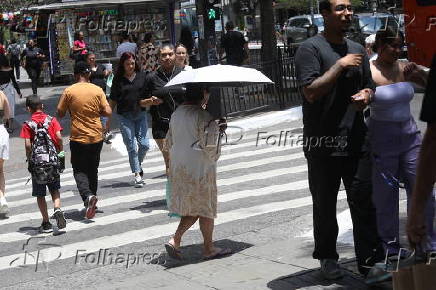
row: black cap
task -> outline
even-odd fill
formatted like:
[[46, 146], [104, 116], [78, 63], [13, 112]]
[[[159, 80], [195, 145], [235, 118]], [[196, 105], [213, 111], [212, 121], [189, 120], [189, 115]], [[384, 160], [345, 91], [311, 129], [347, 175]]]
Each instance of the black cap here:
[[83, 61], [80, 61], [76, 63], [74, 69], [74, 74], [80, 74], [89, 73], [91, 72], [91, 68], [90, 67], [87, 63]]

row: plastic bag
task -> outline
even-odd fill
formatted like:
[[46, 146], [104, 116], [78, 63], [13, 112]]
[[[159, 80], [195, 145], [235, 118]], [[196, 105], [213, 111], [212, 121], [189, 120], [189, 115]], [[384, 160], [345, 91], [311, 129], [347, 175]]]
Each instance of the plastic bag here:
[[107, 78], [106, 85], [106, 95], [109, 96], [111, 91], [112, 84], [114, 76], [112, 72]]

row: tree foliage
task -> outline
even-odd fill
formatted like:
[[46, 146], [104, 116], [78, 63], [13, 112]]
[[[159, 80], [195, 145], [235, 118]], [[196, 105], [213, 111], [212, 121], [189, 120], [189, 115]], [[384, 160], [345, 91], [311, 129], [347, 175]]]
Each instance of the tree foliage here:
[[38, 4], [39, 0], [1, 0], [0, 11], [1, 12], [13, 12], [22, 10]]

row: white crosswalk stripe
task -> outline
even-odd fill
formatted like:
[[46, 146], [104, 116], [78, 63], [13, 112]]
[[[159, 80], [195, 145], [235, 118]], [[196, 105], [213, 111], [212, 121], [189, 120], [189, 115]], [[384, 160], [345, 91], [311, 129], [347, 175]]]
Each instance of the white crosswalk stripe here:
[[[99, 180], [110, 180], [116, 178], [128, 177], [132, 176], [130, 169], [129, 163], [122, 159], [123, 163], [112, 165], [109, 167], [104, 167], [99, 169]], [[256, 150], [257, 147], [254, 147], [255, 150], [224, 154], [220, 159], [221, 162], [229, 159], [254, 156], [272, 152], [280, 152], [292, 148], [280, 147], [276, 147], [268, 146], [268, 147]], [[151, 167], [144, 168], [144, 174], [150, 174], [164, 171], [163, 159], [160, 154], [158, 156], [145, 160], [144, 163], [160, 162], [160, 165]], [[31, 189], [31, 182], [29, 182], [28, 187], [30, 189], [8, 190], [15, 186], [7, 186], [6, 188], [8, 197], [29, 194], [29, 190]], [[63, 173], [61, 176], [61, 186], [70, 186], [75, 184], [72, 173]], [[251, 142], [246, 144], [234, 145], [233, 149], [239, 149], [254, 146]], [[110, 174], [100, 174], [103, 172], [111, 171], [118, 169], [125, 169], [124, 171]], [[304, 153], [299, 153], [302, 158]], [[226, 146], [225, 148], [230, 148], [230, 146]], [[23, 188], [23, 185], [19, 186]]]
[[[280, 156], [263, 158], [255, 161], [251, 161], [241, 162], [224, 166], [218, 166], [218, 172], [223, 172], [240, 169], [244, 169], [258, 166], [265, 165], [277, 162], [289, 161], [298, 159], [304, 157], [303, 153], [295, 153], [288, 156]], [[35, 198], [29, 198], [16, 201], [8, 203], [10, 208], [25, 205], [31, 204], [35, 202]], [[290, 169], [293, 171], [291, 173], [304, 172], [306, 168], [305, 164], [304, 166], [300, 166]], [[71, 190], [66, 192], [62, 192], [61, 197], [64, 198], [71, 197], [75, 195]], [[158, 166], [158, 169], [151, 171], [147, 171], [147, 173], [155, 172], [159, 172], [163, 170], [163, 166], [162, 164]], [[29, 194], [30, 187], [27, 192]], [[62, 185], [66, 185], [63, 182]], [[254, 156], [254, 154], [249, 156]]]
[[[266, 145], [256, 146], [257, 134], [245, 135], [244, 143], [223, 147], [221, 157], [218, 164], [218, 190], [225, 188], [225, 193], [218, 195], [219, 208], [225, 205], [230, 208], [218, 213], [218, 217], [214, 223], [218, 225], [248, 219], [271, 213], [310, 206], [313, 202], [310, 196], [294, 198], [291, 194], [287, 200], [282, 199], [289, 193], [308, 189], [308, 183], [306, 178], [307, 166], [300, 148], [289, 146], [285, 147]], [[48, 257], [55, 251], [61, 251], [60, 259], [75, 258], [78, 249], [85, 249], [88, 253], [107, 248], [114, 248], [164, 237], [173, 233], [179, 223], [166, 217], [168, 211], [161, 208], [155, 208], [147, 212], [132, 208], [132, 204], [165, 199], [166, 179], [146, 179], [147, 185], [143, 190], [123, 192], [112, 189], [106, 192], [103, 188], [99, 189], [99, 208], [107, 209], [107, 213], [99, 214], [89, 224], [80, 220], [68, 221], [66, 230], [67, 234], [87, 232], [93, 233], [89, 238], [72, 242], [66, 242], [59, 247], [51, 247], [41, 250], [39, 254]], [[13, 197], [9, 204], [11, 211], [9, 219], [0, 219], [0, 245], [22, 243], [31, 237], [39, 236], [36, 230], [18, 231], [10, 230], [6, 232], [1, 230], [4, 225], [9, 229], [30, 224], [37, 224], [41, 219], [41, 214], [36, 209], [36, 199], [30, 196], [31, 184], [23, 186], [27, 178], [10, 179], [6, 184], [6, 197]], [[131, 173], [127, 157], [101, 161], [99, 171], [99, 180], [105, 183], [125, 181], [130, 182]], [[65, 190], [61, 192], [64, 212], [74, 212], [83, 208], [80, 198], [75, 191], [75, 182], [70, 168], [62, 174], [61, 183]], [[146, 220], [153, 217], [160, 217], [161, 224], [147, 226], [141, 229], [122, 228], [120, 232], [105, 235], [95, 234], [93, 228], [100, 227], [109, 229], [118, 223], [137, 220]], [[164, 171], [163, 159], [159, 151], [148, 154], [144, 163], [144, 172], [147, 178]], [[19, 266], [10, 262], [21, 258], [23, 254], [19, 252], [18, 245], [14, 254], [2, 253], [0, 247], [0, 271]], [[266, 201], [256, 205], [244, 203], [256, 197]], [[265, 198], [281, 194], [280, 201], [269, 201]], [[23, 206], [35, 205], [31, 212], [23, 212]], [[281, 180], [281, 184], [271, 185], [271, 178]], [[56, 244], [56, 236], [49, 235], [50, 242]], [[341, 193], [337, 200], [345, 199], [345, 195]], [[198, 230], [198, 226], [194, 226], [190, 230]], [[146, 188], [153, 185], [151, 189]]]
[[[55, 250], [58, 254], [53, 260], [66, 259], [76, 257], [79, 249], [86, 249], [86, 252], [97, 252], [101, 249], [119, 247], [127, 244], [143, 242], [164, 236], [171, 235], [177, 227], [178, 223], [169, 223], [167, 224], [154, 226], [138, 230], [129, 231], [116, 235], [106, 236], [91, 240], [68, 244], [61, 247], [53, 247], [40, 250], [39, 256], [52, 257]], [[283, 202], [275, 202], [247, 208], [241, 208], [233, 211], [221, 213], [215, 221], [215, 225], [218, 225], [273, 212], [292, 209], [311, 205], [312, 201], [311, 196]], [[10, 262], [22, 258], [22, 253], [0, 257], [0, 271], [14, 267]], [[346, 194], [342, 193], [337, 199], [344, 199]], [[197, 230], [199, 227], [194, 225], [190, 230]], [[36, 256], [37, 251], [28, 254]], [[45, 262], [50, 262], [50, 259], [44, 259]], [[35, 264], [31, 260], [28, 265]], [[18, 267], [18, 262], [15, 266]]]

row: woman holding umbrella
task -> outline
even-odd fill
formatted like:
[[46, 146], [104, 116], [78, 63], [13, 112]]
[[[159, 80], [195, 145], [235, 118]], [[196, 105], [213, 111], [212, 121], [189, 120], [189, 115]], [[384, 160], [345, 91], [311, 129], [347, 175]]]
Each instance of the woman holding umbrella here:
[[216, 87], [230, 87], [251, 84], [269, 84], [274, 83], [260, 72], [254, 69], [239, 67], [214, 65], [184, 72], [172, 79], [165, 87], [186, 85], [185, 101], [172, 114], [166, 139], [165, 150], [169, 152], [170, 162], [169, 174], [170, 192], [167, 198], [170, 216], [177, 215], [182, 217], [175, 234], [165, 245], [167, 253], [175, 259], [181, 259], [180, 245], [183, 234], [198, 220], [204, 240], [204, 259], [211, 259], [217, 258], [231, 253], [231, 249], [221, 249], [214, 246], [212, 240], [214, 223], [217, 213], [217, 197], [216, 164], [220, 154], [220, 135], [226, 130], [226, 122], [222, 118], [218, 124], [212, 115], [201, 107], [208, 99], [208, 92], [203, 88], [207, 86]]
[[188, 84], [186, 92], [185, 102], [175, 110], [171, 118], [168, 133], [166, 137], [165, 150], [169, 152], [170, 160], [169, 179], [171, 186], [171, 193], [169, 205], [170, 213], [180, 215], [181, 219], [177, 230], [165, 247], [169, 255], [177, 260], [182, 258], [179, 248], [183, 234], [198, 220], [204, 241], [204, 259], [211, 259], [231, 254], [231, 249], [223, 249], [215, 247], [212, 240], [214, 225], [214, 219], [217, 215], [217, 197], [216, 164], [220, 154], [217, 137], [220, 130], [223, 131], [225, 124], [220, 128], [210, 113], [203, 109], [201, 105], [207, 97], [207, 92], [202, 87]]

